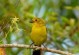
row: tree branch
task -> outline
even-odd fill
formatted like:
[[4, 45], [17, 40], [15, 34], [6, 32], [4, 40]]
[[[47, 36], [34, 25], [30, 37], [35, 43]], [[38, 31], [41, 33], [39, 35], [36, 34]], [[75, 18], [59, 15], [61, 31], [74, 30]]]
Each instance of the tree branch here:
[[33, 46], [21, 44], [0, 44], [0, 47], [3, 48], [9, 48], [13, 47], [24, 48], [36, 49], [40, 49], [45, 51], [49, 51], [49, 52], [61, 54], [68, 55], [74, 55], [74, 54], [67, 52], [66, 52], [59, 50], [46, 48], [43, 47]]

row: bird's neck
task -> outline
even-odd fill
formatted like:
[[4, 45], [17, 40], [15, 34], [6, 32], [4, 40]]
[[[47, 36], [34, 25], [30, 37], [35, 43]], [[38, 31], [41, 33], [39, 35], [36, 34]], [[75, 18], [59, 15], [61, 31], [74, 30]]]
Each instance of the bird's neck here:
[[39, 28], [37, 27], [41, 27], [45, 25], [38, 23], [40, 24], [34, 23], [33, 26]]

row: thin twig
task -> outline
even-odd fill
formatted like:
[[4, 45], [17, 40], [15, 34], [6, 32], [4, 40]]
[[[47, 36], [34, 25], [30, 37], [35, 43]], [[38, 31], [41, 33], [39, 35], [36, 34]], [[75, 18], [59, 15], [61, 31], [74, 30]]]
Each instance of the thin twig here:
[[74, 55], [74, 54], [67, 52], [66, 52], [59, 50], [46, 48], [42, 47], [34, 46], [31, 47], [30, 45], [18, 44], [0, 44], [0, 47], [3, 48], [9, 48], [13, 47], [24, 48], [37, 49], [42, 49], [42, 50], [54, 53], [62, 54], [67, 55]]

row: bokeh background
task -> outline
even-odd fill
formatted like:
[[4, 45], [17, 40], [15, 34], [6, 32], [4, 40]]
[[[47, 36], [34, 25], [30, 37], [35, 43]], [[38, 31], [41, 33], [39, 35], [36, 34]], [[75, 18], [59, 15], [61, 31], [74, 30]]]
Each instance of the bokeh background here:
[[[41, 18], [45, 20], [46, 21], [47, 33], [48, 38], [46, 42], [45, 41], [45, 45], [46, 47], [60, 50], [73, 53], [76, 55], [79, 55], [79, 0], [0, 0], [0, 44], [25, 44], [30, 45], [32, 43], [29, 37], [30, 35], [32, 25], [30, 22], [29, 24], [29, 20], [35, 17]], [[6, 55], [30, 55], [32, 54], [32, 50], [31, 49], [19, 48], [6, 48]], [[60, 54], [48, 52], [44, 52], [44, 55], [62, 55]]]

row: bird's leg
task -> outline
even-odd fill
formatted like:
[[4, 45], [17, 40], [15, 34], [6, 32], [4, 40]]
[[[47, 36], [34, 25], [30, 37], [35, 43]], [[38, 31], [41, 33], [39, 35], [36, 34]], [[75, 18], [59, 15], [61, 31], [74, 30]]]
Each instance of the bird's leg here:
[[42, 45], [46, 48], [47, 48], [43, 43]]
[[33, 47], [33, 43], [34, 45], [33, 41], [30, 45], [30, 47]]
[[43, 43], [44, 48], [47, 49], [47, 48]]

